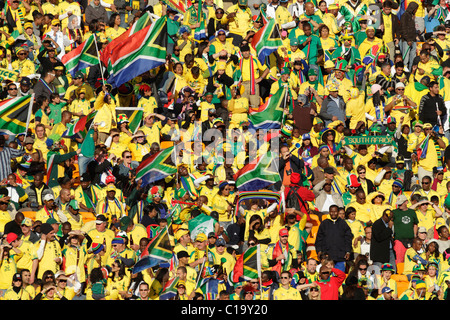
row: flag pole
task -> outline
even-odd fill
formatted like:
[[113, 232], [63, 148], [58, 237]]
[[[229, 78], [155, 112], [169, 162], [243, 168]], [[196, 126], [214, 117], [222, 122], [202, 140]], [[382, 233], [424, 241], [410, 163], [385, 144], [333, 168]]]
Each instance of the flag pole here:
[[29, 126], [29, 124], [31, 116], [33, 105], [34, 103], [35, 93], [32, 93], [30, 100], [30, 102], [28, 112], [26, 126], [25, 134], [27, 134]]
[[96, 50], [97, 56], [99, 63], [100, 70], [102, 78], [103, 85], [105, 85], [105, 81], [104, 76], [103, 69], [99, 54], [98, 46], [97, 39], [96, 41], [97, 35], [95, 34], [93, 34]]

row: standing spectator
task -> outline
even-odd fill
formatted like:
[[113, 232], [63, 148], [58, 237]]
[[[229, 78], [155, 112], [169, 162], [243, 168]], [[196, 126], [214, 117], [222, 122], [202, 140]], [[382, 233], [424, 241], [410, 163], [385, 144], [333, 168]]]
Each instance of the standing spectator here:
[[416, 20], [416, 13], [418, 9], [419, 4], [415, 2], [410, 2], [407, 7], [405, 12], [401, 15], [400, 22], [400, 36], [401, 34], [400, 48], [403, 56], [405, 57], [404, 60], [405, 67], [407, 68], [406, 72], [411, 72], [413, 60], [416, 55], [416, 37], [417, 35], [415, 18]]
[[393, 217], [394, 213], [389, 209], [385, 209], [383, 213], [382, 217], [374, 222], [372, 228], [372, 237], [370, 245], [370, 257], [373, 262], [373, 265], [380, 267], [385, 263], [389, 263], [395, 266], [395, 256], [393, 248], [393, 231], [392, 229], [394, 225]]
[[396, 264], [404, 262], [404, 256], [405, 252], [412, 244], [414, 238], [417, 233], [419, 220], [418, 220], [416, 212], [413, 210], [408, 208], [408, 200], [405, 195], [399, 195], [396, 202], [397, 208], [393, 210], [393, 226], [395, 231], [394, 234], [394, 249], [396, 257]]
[[440, 94], [439, 95], [440, 89], [439, 84], [435, 81], [431, 81], [428, 86], [429, 92], [421, 98], [419, 108], [419, 120], [425, 123], [430, 123], [433, 127], [437, 125], [443, 129], [443, 122], [446, 117], [447, 110], [444, 104], [444, 100]]
[[344, 271], [345, 269], [345, 263], [350, 258], [350, 254], [352, 251], [352, 242], [353, 236], [351, 230], [346, 221], [338, 217], [338, 210], [339, 208], [336, 204], [329, 207], [329, 213], [330, 219], [325, 219], [320, 225], [316, 237], [315, 245], [318, 256], [324, 253], [328, 254], [330, 259], [334, 261], [337, 269]]
[[9, 174], [12, 173], [11, 166], [11, 160], [17, 157], [23, 156], [22, 155], [26, 152], [23, 150], [19, 150], [11, 148], [6, 146], [6, 138], [4, 134], [0, 134], [0, 181], [6, 179]]

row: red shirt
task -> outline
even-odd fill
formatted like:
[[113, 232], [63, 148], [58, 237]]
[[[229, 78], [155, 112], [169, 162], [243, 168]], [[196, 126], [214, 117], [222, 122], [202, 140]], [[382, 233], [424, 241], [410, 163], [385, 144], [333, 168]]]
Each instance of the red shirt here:
[[335, 274], [335, 276], [330, 276], [330, 280], [326, 281], [327, 282], [319, 280], [315, 282], [320, 286], [321, 294], [321, 300], [338, 300], [339, 298], [339, 289], [342, 284], [345, 280], [346, 278], [346, 274], [342, 271], [338, 269], [334, 268], [332, 268], [331, 272]]

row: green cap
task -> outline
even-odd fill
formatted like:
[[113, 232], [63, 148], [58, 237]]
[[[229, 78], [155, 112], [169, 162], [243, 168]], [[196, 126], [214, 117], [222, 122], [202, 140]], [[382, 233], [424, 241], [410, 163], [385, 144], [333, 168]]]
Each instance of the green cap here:
[[290, 74], [290, 69], [286, 67], [283, 67], [281, 70], [281, 75], [288, 74]]
[[293, 38], [295, 39], [291, 39], [290, 42], [290, 46], [298, 46], [299, 44], [299, 42], [297, 38]]
[[51, 224], [58, 224], [57, 220], [53, 218], [49, 218], [46, 222], [46, 223]]
[[78, 204], [78, 201], [73, 199], [71, 201], [70, 199], [69, 206], [70, 206], [75, 210], [79, 210], [80, 208]]
[[317, 70], [314, 68], [309, 68], [308, 72], [308, 76], [312, 76], [310, 75], [316, 76], [318, 75]]
[[127, 216], [125, 216], [120, 219], [120, 229], [123, 231], [125, 231], [128, 227], [131, 222], [131, 218]]
[[84, 73], [81, 71], [77, 71], [75, 74], [74, 78], [81, 78], [79, 77], [83, 78], [85, 77]]

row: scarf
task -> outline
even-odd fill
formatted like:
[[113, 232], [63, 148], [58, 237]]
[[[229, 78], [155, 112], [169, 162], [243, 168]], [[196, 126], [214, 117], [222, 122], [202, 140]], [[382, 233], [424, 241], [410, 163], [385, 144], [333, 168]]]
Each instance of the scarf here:
[[[106, 214], [108, 212], [109, 206], [109, 201], [106, 197], [102, 209], [102, 213]], [[122, 207], [119, 202], [117, 198], [114, 198], [114, 202], [115, 204], [119, 209], [121, 213], [121, 217], [122, 215]]]
[[[376, 116], [377, 122], [383, 121], [381, 122], [386, 123], [387, 117], [386, 118], [386, 113], [383, 112], [383, 119], [381, 119], [381, 110], [380, 105], [374, 105], [375, 109]], [[383, 111], [384, 109], [385, 103], [382, 101], [380, 101], [382, 106], [383, 106]]]

